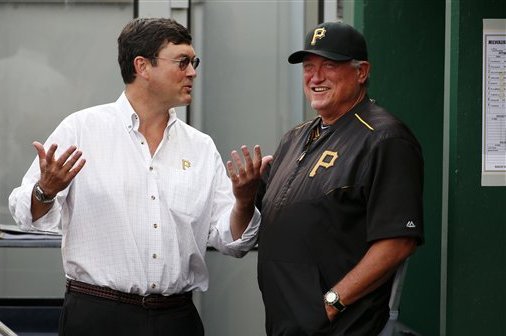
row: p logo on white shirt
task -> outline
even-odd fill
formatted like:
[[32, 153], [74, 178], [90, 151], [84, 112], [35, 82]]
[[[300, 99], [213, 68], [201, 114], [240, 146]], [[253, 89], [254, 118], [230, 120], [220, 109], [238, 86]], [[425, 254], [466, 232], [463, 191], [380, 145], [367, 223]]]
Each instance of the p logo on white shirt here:
[[182, 162], [182, 169], [185, 170], [190, 168], [191, 166], [191, 165], [190, 161], [183, 159]]

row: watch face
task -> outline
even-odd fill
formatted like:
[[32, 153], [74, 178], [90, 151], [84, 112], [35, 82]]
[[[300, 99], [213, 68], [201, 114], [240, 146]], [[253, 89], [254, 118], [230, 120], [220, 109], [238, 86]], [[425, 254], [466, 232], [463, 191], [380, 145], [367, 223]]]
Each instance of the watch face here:
[[330, 291], [326, 293], [325, 296], [326, 301], [330, 303], [334, 303], [336, 301], [337, 297], [336, 293], [332, 292], [330, 292]]
[[39, 186], [35, 186], [34, 193], [35, 196], [37, 200], [42, 201], [43, 199], [43, 195], [42, 191]]
[[34, 195], [37, 200], [43, 203], [52, 203], [54, 200], [54, 198], [49, 199], [44, 193], [43, 191], [37, 183], [34, 188]]

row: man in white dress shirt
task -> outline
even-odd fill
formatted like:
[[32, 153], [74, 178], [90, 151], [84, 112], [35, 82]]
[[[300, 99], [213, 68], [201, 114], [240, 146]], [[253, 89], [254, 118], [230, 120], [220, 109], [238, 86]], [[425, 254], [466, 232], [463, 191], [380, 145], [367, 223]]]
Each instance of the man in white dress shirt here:
[[125, 26], [118, 39], [118, 59], [126, 88], [116, 102], [93, 107], [71, 114], [61, 122], [44, 144], [33, 142], [38, 155], [24, 177], [21, 186], [13, 190], [9, 198], [9, 207], [16, 222], [24, 229], [52, 231], [62, 228], [62, 252], [67, 288], [59, 328], [60, 335], [204, 335], [202, 322], [191, 300], [192, 290], [206, 291], [208, 284], [208, 274], [204, 258], [208, 245], [225, 254], [240, 257], [252, 248], [256, 241], [260, 215], [253, 204], [260, 176], [271, 157], [262, 158], [258, 145], [251, 156], [246, 146], [241, 147], [242, 157], [234, 150], [225, 167], [212, 139], [178, 119], [173, 108], [190, 104], [193, 81], [199, 61], [191, 44], [191, 37], [187, 29], [171, 19], [135, 19]]

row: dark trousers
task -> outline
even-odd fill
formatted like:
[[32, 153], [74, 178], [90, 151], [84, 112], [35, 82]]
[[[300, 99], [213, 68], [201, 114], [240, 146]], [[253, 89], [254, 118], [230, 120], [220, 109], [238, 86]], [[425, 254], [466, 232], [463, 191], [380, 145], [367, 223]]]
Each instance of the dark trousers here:
[[109, 336], [113, 335], [126, 336], [204, 336], [204, 331], [202, 321], [192, 301], [176, 308], [160, 309], [146, 309], [141, 306], [122, 303], [74, 292], [66, 292], [59, 324], [59, 336]]

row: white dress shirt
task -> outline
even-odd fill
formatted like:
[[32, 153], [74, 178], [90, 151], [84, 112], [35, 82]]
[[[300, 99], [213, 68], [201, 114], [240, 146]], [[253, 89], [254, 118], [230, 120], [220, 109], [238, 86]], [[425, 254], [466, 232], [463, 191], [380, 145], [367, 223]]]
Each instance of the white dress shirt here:
[[52, 143], [58, 143], [57, 158], [71, 145], [76, 145], [83, 153], [86, 164], [67, 189], [58, 194], [55, 203], [48, 213], [33, 223], [30, 208], [33, 185], [41, 176], [37, 157], [22, 180], [21, 186], [13, 190], [9, 198], [9, 208], [16, 222], [25, 230], [62, 231], [62, 251], [64, 270], [68, 278], [136, 294], [160, 293], [168, 295], [198, 289], [204, 291], [208, 289], [208, 273], [204, 258], [207, 246], [211, 246], [225, 254], [241, 257], [255, 245], [260, 218], [257, 209], [241, 239], [233, 241], [230, 230], [230, 215], [235, 199], [221, 158], [211, 138], [177, 119], [174, 109], [170, 111], [170, 118], [162, 141], [152, 157], [146, 140], [138, 130], [139, 122], [138, 116], [123, 93], [115, 103], [92, 107], [75, 113], [65, 118], [45, 143], [46, 151]]

